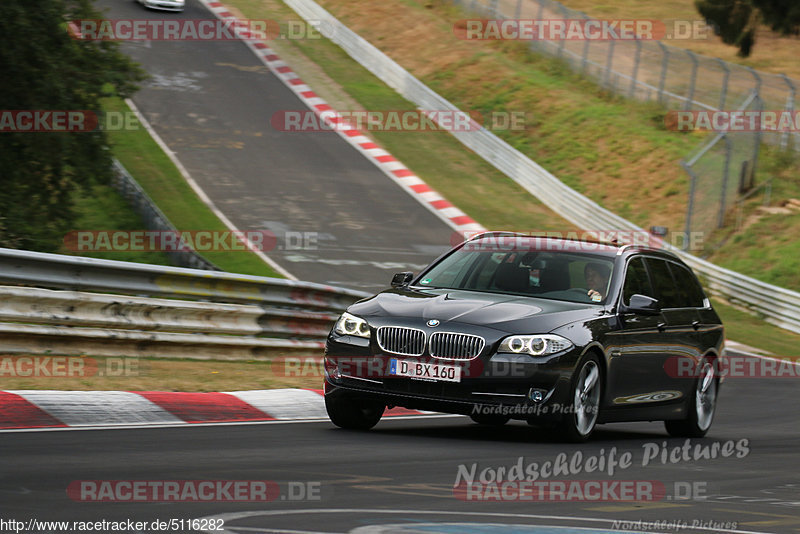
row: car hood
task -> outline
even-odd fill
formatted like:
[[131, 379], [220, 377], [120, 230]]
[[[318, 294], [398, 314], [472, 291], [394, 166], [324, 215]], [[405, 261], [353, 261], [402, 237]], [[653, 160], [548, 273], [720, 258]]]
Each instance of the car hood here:
[[447, 289], [390, 289], [349, 307], [350, 312], [365, 318], [375, 317], [388, 318], [393, 317], [418, 318], [422, 321], [436, 319], [443, 323], [456, 322], [490, 327], [512, 333], [531, 332], [548, 332], [566, 324], [599, 316], [604, 310], [598, 306], [539, 298]]

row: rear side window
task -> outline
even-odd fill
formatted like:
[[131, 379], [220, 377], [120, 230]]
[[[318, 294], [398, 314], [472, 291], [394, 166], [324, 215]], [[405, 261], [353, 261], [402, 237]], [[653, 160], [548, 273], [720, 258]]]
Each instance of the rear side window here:
[[647, 258], [646, 262], [655, 291], [655, 296], [659, 301], [662, 308], [674, 308], [683, 307], [681, 295], [673, 278], [666, 261], [661, 259]]
[[669, 266], [678, 288], [681, 301], [681, 307], [703, 307], [705, 296], [702, 289], [690, 271], [686, 267], [670, 262]]
[[631, 295], [638, 294], [653, 297], [653, 292], [650, 286], [645, 266], [642, 258], [635, 258], [629, 262], [627, 267], [623, 289], [623, 303], [629, 306]]

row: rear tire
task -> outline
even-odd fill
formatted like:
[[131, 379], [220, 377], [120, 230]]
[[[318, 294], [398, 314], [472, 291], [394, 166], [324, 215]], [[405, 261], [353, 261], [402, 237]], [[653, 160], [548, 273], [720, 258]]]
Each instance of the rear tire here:
[[673, 420], [665, 421], [665, 427], [670, 436], [677, 437], [699, 438], [705, 436], [711, 426], [715, 412], [718, 387], [718, 380], [713, 362], [704, 358], [700, 365], [700, 374], [696, 380], [692, 398], [689, 404], [687, 418], [683, 420]]
[[325, 395], [325, 402], [326, 410], [331, 421], [337, 426], [344, 429], [367, 430], [375, 426], [380, 420], [385, 409], [384, 405], [364, 403], [342, 396], [335, 398]]
[[598, 357], [593, 354], [589, 354], [581, 360], [573, 377], [572, 377], [569, 400], [571, 404], [561, 423], [561, 432], [563, 437], [570, 442], [584, 442], [590, 437], [597, 423], [603, 383], [602, 371]]

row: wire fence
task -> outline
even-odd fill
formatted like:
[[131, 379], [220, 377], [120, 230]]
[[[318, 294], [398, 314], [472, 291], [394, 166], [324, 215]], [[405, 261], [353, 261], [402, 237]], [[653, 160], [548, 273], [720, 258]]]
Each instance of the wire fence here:
[[[612, 93], [637, 100], [657, 102], [669, 110], [727, 111], [734, 110], [757, 111], [797, 111], [797, 82], [785, 76], [761, 72], [748, 67], [705, 56], [656, 40], [538, 39], [528, 40], [530, 50], [562, 59], [574, 70], [591, 78]], [[758, 161], [759, 147], [762, 142], [777, 145], [784, 149], [800, 150], [800, 137], [797, 131], [775, 132], [732, 132], [721, 132], [689, 154], [680, 164], [689, 175], [691, 182], [686, 219], [686, 232], [702, 231], [707, 233], [722, 226], [731, 207], [744, 195], [763, 184], [756, 184], [754, 179]], [[584, 13], [573, 10], [554, 0], [450, 0], [467, 11], [491, 20], [595, 20]], [[692, 37], [691, 33], [678, 35], [675, 22], [663, 21], [667, 38]]]
[[[691, 232], [708, 232], [708, 230], [721, 228], [732, 222], [738, 225], [735, 215], [741, 211], [741, 200], [752, 195], [760, 187], [765, 193], [763, 201], [768, 204], [771, 179], [762, 184], [756, 184], [755, 172], [758, 162], [759, 151], [762, 135], [760, 131], [751, 132], [720, 132], [709, 142], [700, 147], [685, 160], [680, 163], [691, 178], [686, 220], [686, 235], [692, 235]], [[763, 104], [757, 93], [752, 93], [738, 109], [742, 111], [761, 111]]]

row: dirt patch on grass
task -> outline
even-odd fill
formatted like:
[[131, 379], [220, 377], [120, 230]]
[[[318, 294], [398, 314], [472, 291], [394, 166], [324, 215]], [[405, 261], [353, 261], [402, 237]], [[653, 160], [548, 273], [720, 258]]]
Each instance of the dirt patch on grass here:
[[[710, 32], [703, 39], [673, 39], [664, 43], [686, 49], [710, 57], [718, 57], [727, 61], [775, 74], [783, 73], [795, 79], [800, 79], [800, 63], [796, 60], [800, 52], [800, 39], [796, 36], [782, 36], [772, 31], [766, 26], [760, 26], [756, 35], [756, 43], [749, 58], [740, 58], [737, 54], [738, 48], [723, 43], [719, 37]], [[702, 17], [694, 6], [694, 0], [609, 0], [599, 3], [594, 0], [560, 0], [562, 4], [597, 18], [621, 18], [625, 19], [638, 18], [668, 21], [679, 20], [702, 21]]]

